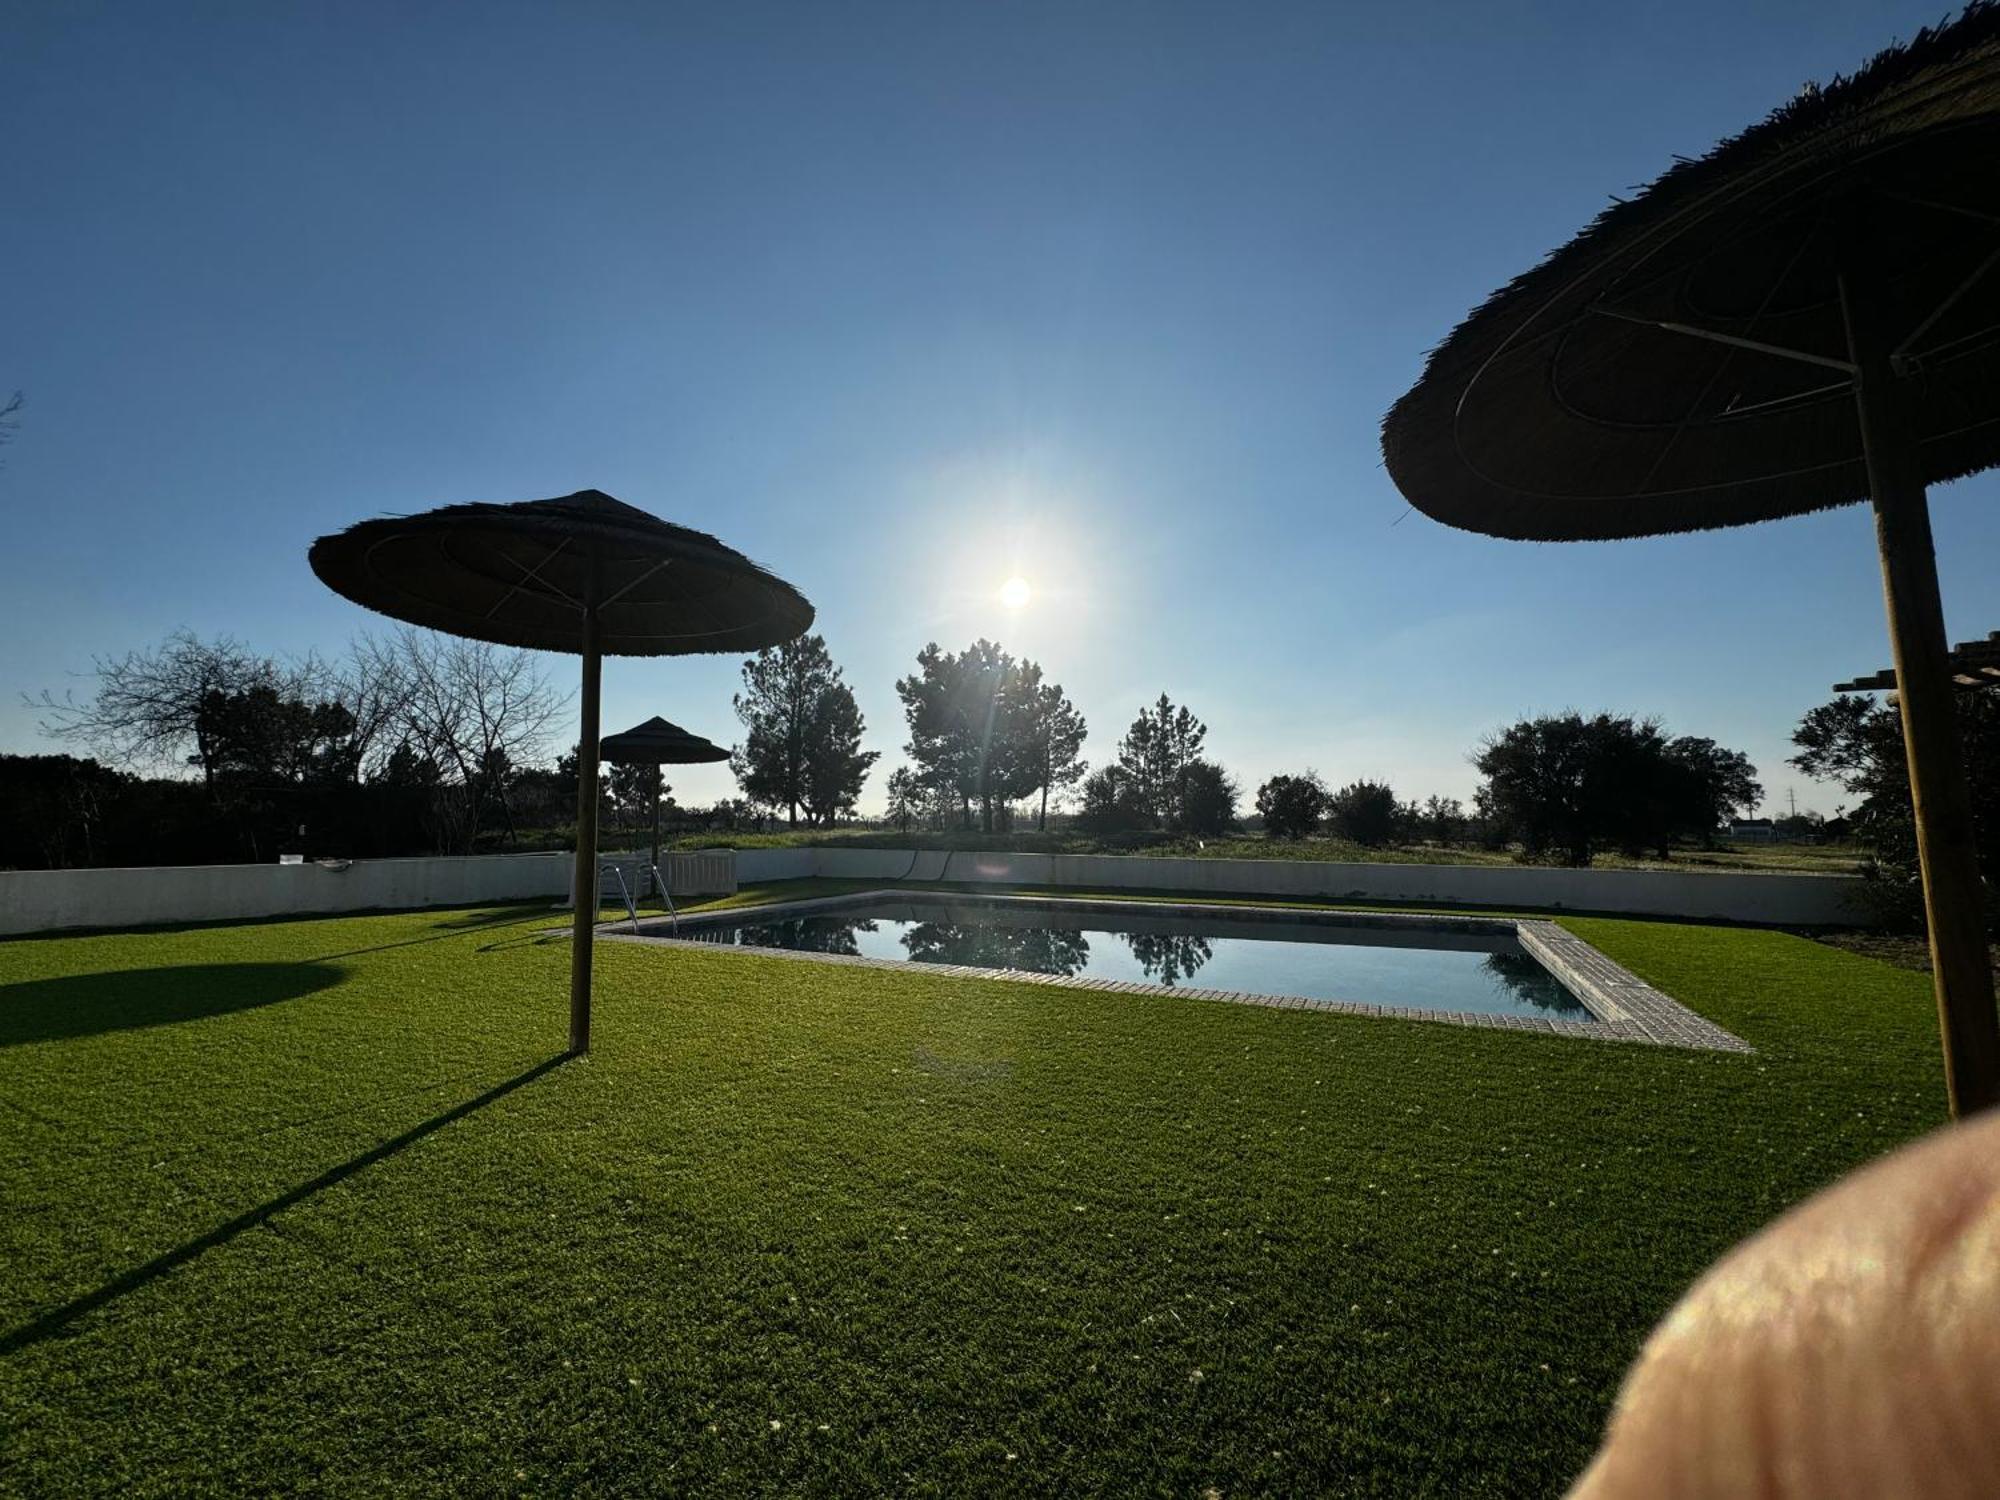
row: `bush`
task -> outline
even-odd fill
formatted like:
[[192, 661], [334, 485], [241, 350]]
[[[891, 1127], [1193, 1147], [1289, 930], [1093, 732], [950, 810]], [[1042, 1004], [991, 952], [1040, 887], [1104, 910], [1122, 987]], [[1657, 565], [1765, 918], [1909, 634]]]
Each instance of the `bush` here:
[[1315, 772], [1309, 770], [1299, 776], [1277, 775], [1259, 787], [1256, 797], [1256, 809], [1263, 819], [1266, 833], [1273, 838], [1298, 839], [1316, 831], [1329, 797], [1327, 790]]
[[1093, 773], [1084, 781], [1081, 791], [1081, 804], [1076, 819], [1078, 827], [1093, 833], [1130, 832], [1151, 826], [1153, 819], [1138, 781], [1116, 765], [1108, 765]]
[[1439, 845], [1453, 845], [1465, 839], [1468, 831], [1468, 820], [1459, 799], [1431, 795], [1423, 805], [1416, 819], [1421, 836]]
[[1236, 782], [1225, 770], [1211, 762], [1197, 759], [1189, 763], [1181, 773], [1179, 831], [1204, 836], [1224, 833], [1234, 828], [1240, 790]]
[[1362, 780], [1349, 784], [1333, 794], [1328, 807], [1328, 823], [1337, 835], [1365, 847], [1379, 847], [1393, 841], [1399, 819], [1399, 807], [1392, 789], [1386, 784]]
[[1524, 859], [1586, 867], [1601, 848], [1637, 854], [1650, 850], [1664, 856], [1677, 840], [1711, 841], [1719, 821], [1738, 810], [1752, 810], [1763, 794], [1747, 756], [1698, 737], [1667, 738], [1658, 721], [1603, 713], [1588, 718], [1569, 712], [1511, 724], [1483, 744], [1473, 762], [1485, 779], [1476, 796], [1481, 816], [1521, 842]]

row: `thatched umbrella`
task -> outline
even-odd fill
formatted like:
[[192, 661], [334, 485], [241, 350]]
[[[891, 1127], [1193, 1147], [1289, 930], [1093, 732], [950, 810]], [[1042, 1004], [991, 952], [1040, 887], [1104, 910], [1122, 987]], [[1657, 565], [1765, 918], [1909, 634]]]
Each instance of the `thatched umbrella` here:
[[1502, 537], [1550, 540], [1625, 537], [1738, 524], [1867, 500], [1873, 501], [1913, 792], [1952, 1107], [1968, 1111], [2000, 1098], [2000, 1047], [1965, 778], [1957, 737], [1925, 487], [2000, 463], [2000, 13], [1984, 2], [1835, 82], [1808, 92], [1698, 160], [1684, 160], [1631, 200], [1616, 202], [1570, 243], [1496, 293], [1433, 352], [1421, 380], [1387, 415], [1383, 445], [1392, 479], [1414, 506], [1447, 523]]
[[708, 534], [673, 525], [593, 489], [563, 497], [510, 504], [457, 504], [411, 516], [368, 520], [314, 542], [309, 557], [315, 573], [333, 590], [369, 608], [414, 624], [509, 646], [582, 654], [570, 1044], [573, 1054], [589, 1050], [593, 923], [596, 916], [596, 843], [601, 655], [651, 656], [754, 651], [800, 635], [813, 619], [813, 608], [795, 589]]
[[[1994, 631], [1986, 639], [1961, 643], [1948, 654], [1947, 663], [1955, 687], [1961, 690], [2000, 688], [2000, 631]], [[1833, 692], [1845, 694], [1896, 690], [1896, 672], [1890, 668], [1834, 684]]]
[[652, 837], [651, 865], [658, 876], [660, 849], [661, 766], [665, 764], [695, 764], [728, 761], [731, 752], [656, 715], [624, 732], [606, 737], [601, 742], [601, 758], [615, 764], [651, 765]]

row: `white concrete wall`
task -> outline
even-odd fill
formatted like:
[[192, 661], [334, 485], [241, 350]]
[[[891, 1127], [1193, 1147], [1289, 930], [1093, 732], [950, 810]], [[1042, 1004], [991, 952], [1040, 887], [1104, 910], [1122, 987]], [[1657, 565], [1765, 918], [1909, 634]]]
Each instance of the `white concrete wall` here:
[[1859, 878], [1821, 875], [1551, 868], [1547, 867], [1343, 863], [1124, 856], [925, 852], [823, 848], [738, 851], [738, 877], [745, 883], [820, 876], [825, 878], [941, 881], [1053, 886], [1076, 889], [1142, 889], [1624, 913], [1788, 925], [1863, 924], [1869, 919], [1857, 900]]
[[828, 852], [802, 848], [754, 848], [736, 851], [737, 878], [740, 883], [758, 883], [809, 878], [815, 874], [817, 854]]
[[[822, 848], [778, 848], [735, 851], [737, 880], [749, 884], [817, 877], [879, 881], [949, 881], [1096, 890], [1139, 889], [1623, 913], [1787, 925], [1864, 924], [1869, 918], [1855, 898], [1861, 881], [1848, 877], [1495, 866], [1356, 864], [1271, 860], [1237, 860]], [[560, 853], [359, 861], [343, 871], [320, 865], [254, 865], [0, 872], [0, 936], [91, 926], [111, 928], [377, 909], [395, 910], [567, 896], [571, 856]]]
[[123, 927], [377, 909], [415, 909], [567, 895], [571, 855], [559, 853], [357, 861], [343, 871], [324, 865], [231, 865], [40, 871], [0, 871], [0, 936], [81, 927]]

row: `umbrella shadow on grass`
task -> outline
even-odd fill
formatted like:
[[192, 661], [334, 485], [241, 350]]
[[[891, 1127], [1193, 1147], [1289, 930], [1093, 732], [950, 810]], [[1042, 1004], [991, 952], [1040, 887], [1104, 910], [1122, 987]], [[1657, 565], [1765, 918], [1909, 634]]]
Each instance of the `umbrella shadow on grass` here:
[[320, 962], [187, 965], [121, 970], [38, 979], [0, 985], [0, 1048], [33, 1042], [81, 1038], [114, 1031], [139, 1029], [223, 1015], [301, 998], [337, 985], [346, 974], [342, 968]]
[[460, 1104], [239, 1215], [212, 1230], [110, 1280], [102, 1286], [0, 1336], [0, 1357], [6, 1357], [58, 1334], [75, 1321], [137, 1291], [210, 1250], [224, 1246], [246, 1232], [368, 1168], [398, 1154], [417, 1141], [529, 1084], [570, 1059], [566, 1052], [554, 1056]]
[[565, 911], [561, 908], [536, 903], [525, 915], [518, 906], [495, 912], [482, 912], [433, 924], [436, 930], [425, 936], [403, 939], [321, 956], [308, 962], [323, 962], [445, 941], [490, 930], [504, 929], [532, 923], [549, 923], [560, 920]]

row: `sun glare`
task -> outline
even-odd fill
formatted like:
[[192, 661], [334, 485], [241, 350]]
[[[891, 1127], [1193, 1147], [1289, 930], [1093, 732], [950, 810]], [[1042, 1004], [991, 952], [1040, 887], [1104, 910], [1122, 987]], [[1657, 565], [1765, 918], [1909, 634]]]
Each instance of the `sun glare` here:
[[1010, 609], [1017, 609], [1027, 605], [1033, 593], [1029, 584], [1024, 578], [1017, 576], [1009, 579], [1002, 585], [999, 596], [1002, 603]]

